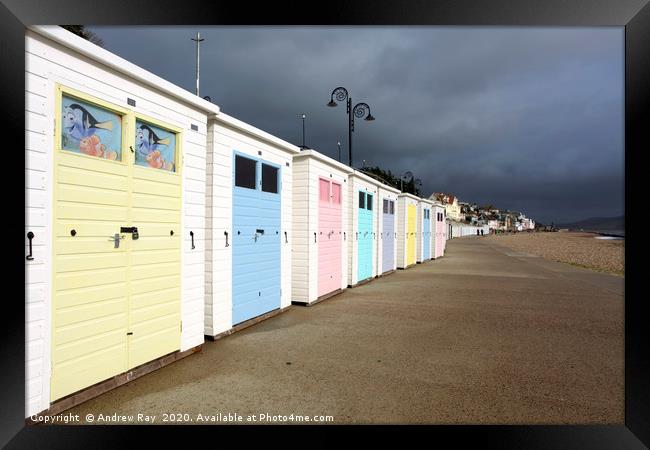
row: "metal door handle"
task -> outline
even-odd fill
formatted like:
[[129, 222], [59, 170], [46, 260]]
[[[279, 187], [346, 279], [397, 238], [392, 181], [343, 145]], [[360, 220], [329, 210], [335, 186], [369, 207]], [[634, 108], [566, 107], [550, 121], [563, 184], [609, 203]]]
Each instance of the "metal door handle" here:
[[191, 249], [195, 249], [194, 239], [194, 235], [193, 231], [190, 231], [191, 241]]
[[229, 246], [228, 239], [228, 232], [226, 231], [224, 231], [225, 239], [226, 243], [225, 241], [225, 247], [228, 247]]
[[27, 237], [29, 241], [29, 253], [26, 257], [26, 260], [30, 260], [30, 261], [34, 259], [33, 255], [32, 246], [32, 240], [34, 237], [35, 236], [33, 232], [29, 231], [27, 234]]
[[318, 242], [316, 241], [317, 235], [316, 231], [315, 233], [314, 231], [314, 243]]
[[288, 238], [286, 230], [284, 233], [285, 237], [285, 243], [288, 243]]
[[115, 235], [107, 240], [115, 242], [114, 243], [114, 248], [119, 248], [119, 246], [120, 240], [125, 238], [125, 236], [118, 233], [115, 233]]

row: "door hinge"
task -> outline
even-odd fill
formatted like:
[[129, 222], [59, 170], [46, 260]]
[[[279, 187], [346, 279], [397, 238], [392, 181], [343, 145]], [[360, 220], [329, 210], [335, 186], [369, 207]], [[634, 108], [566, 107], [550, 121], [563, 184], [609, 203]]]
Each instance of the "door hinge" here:
[[182, 321], [180, 321], [180, 330], [182, 333]]
[[53, 136], [56, 136], [56, 120], [54, 117], [53, 122]]

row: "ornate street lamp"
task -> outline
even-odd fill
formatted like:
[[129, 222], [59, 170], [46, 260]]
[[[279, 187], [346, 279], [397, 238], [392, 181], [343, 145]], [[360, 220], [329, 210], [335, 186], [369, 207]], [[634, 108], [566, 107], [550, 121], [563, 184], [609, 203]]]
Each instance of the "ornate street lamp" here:
[[405, 171], [400, 177], [401, 186], [400, 190], [403, 192], [404, 192], [403, 185], [404, 181], [411, 180], [415, 177], [414, 176], [411, 171]]
[[353, 168], [352, 147], [352, 133], [354, 130], [354, 117], [360, 119], [365, 117], [365, 121], [374, 121], [375, 119], [370, 112], [370, 108], [368, 104], [364, 103], [359, 103], [352, 107], [352, 101], [347, 90], [343, 87], [338, 87], [331, 92], [331, 99], [327, 106], [332, 107], [336, 107], [337, 105], [335, 99], [340, 102], [346, 100], [346, 112], [348, 115], [348, 131], [349, 143], [348, 147], [349, 153], [349, 166]]

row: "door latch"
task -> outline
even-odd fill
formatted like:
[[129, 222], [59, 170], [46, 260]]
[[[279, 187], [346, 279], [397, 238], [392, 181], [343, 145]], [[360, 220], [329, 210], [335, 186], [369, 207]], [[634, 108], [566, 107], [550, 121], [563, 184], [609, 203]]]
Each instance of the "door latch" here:
[[139, 237], [138, 228], [136, 227], [121, 227], [120, 230], [121, 233], [130, 233], [132, 234], [132, 238], [133, 240], [137, 240]]
[[27, 233], [27, 237], [29, 241], [29, 254], [25, 257], [27, 258], [25, 259], [30, 261], [34, 259], [33, 254], [32, 245], [32, 241], [35, 235], [34, 234], [31, 230]]
[[109, 240], [114, 242], [114, 248], [119, 248], [120, 242], [120, 240], [125, 238], [125, 236], [118, 233], [115, 233], [113, 237], [111, 238], [109, 238]]
[[253, 237], [254, 241], [257, 242], [257, 239], [263, 235], [264, 235], [264, 229], [256, 229], [256, 231]]

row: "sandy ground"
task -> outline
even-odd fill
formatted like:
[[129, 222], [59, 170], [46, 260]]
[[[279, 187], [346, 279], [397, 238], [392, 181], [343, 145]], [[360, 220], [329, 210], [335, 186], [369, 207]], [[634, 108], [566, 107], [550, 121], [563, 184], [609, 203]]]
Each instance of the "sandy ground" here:
[[[284, 313], [222, 339], [204, 344], [203, 350], [69, 410], [83, 419], [89, 414], [151, 415], [161, 425], [166, 414], [176, 413], [182, 422], [199, 424], [199, 415], [239, 414], [246, 423], [293, 423], [289, 415], [330, 415], [337, 424], [622, 424], [624, 420], [624, 391], [623, 278], [550, 261], [502, 247], [486, 238], [460, 238], [448, 242], [446, 256], [378, 279], [310, 307], [294, 306]], [[276, 419], [248, 422], [248, 416], [273, 415]]]
[[484, 238], [518, 251], [534, 254], [548, 259], [608, 273], [622, 275], [624, 274], [624, 240], [605, 240], [595, 239], [596, 234], [580, 232], [546, 232], [491, 235]]

